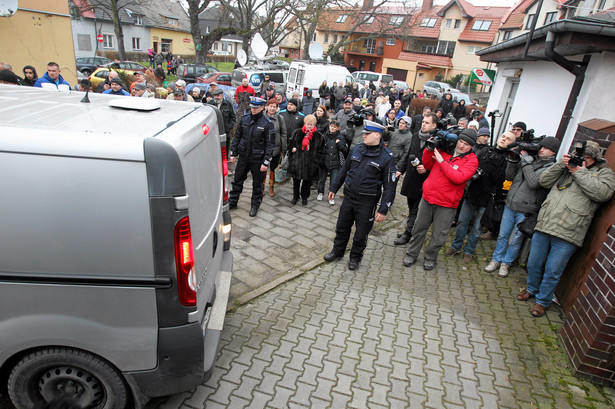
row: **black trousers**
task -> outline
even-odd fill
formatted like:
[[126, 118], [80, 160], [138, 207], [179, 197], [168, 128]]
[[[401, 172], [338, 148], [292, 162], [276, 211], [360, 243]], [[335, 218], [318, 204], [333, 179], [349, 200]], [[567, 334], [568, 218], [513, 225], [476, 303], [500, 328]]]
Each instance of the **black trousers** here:
[[231, 182], [232, 190], [229, 194], [229, 204], [236, 205], [243, 190], [243, 185], [247, 177], [249, 171], [252, 177], [252, 189], [251, 207], [260, 207], [263, 195], [263, 189], [262, 185], [266, 176], [266, 172], [261, 172], [260, 167], [263, 162], [239, 158], [235, 170], [233, 181]]
[[300, 196], [302, 199], [307, 200], [310, 196], [310, 189], [312, 181], [301, 179], [293, 178], [293, 199], [298, 200]]
[[340, 208], [338, 219], [336, 226], [336, 234], [332, 251], [337, 254], [343, 255], [346, 249], [350, 236], [353, 223], [355, 226], [355, 232], [350, 253], [350, 259], [361, 261], [365, 249], [367, 245], [368, 235], [373, 226], [375, 213], [377, 202], [374, 203], [374, 197], [352, 197], [345, 191], [345, 196]]
[[406, 233], [411, 234], [413, 227], [415, 223], [418, 211], [419, 204], [421, 199], [416, 199], [407, 197], [407, 201], [409, 212], [406, 227]]

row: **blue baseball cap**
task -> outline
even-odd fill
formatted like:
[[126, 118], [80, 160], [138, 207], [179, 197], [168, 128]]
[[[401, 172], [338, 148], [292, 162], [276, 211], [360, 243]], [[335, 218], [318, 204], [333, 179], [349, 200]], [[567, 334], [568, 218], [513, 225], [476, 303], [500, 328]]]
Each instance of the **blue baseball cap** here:
[[250, 100], [250, 107], [256, 107], [265, 106], [266, 101], [264, 99], [257, 97], [251, 97]]
[[364, 120], [364, 128], [363, 133], [365, 133], [378, 132], [382, 134], [384, 132], [385, 128], [384, 126], [372, 121], [366, 120]]

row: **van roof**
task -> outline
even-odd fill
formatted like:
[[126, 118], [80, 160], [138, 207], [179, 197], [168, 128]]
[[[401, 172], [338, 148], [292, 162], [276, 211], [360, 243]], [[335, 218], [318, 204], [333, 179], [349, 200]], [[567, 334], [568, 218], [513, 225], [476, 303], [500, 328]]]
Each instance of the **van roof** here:
[[[143, 140], [148, 137], [154, 137], [170, 127], [173, 123], [197, 110], [208, 109], [201, 104], [160, 100], [161, 108], [151, 111], [142, 111], [112, 107], [109, 103], [115, 101], [128, 102], [131, 97], [106, 95], [89, 93], [89, 103], [80, 102], [86, 94], [79, 92], [58, 92], [54, 90], [8, 85], [0, 85], [0, 124], [2, 145], [12, 150], [19, 150], [21, 145], [37, 152], [60, 152], [67, 149], [75, 151], [75, 155], [98, 156], [107, 154], [111, 157], [126, 155], [133, 159], [143, 158]], [[57, 148], [60, 143], [65, 145]]]

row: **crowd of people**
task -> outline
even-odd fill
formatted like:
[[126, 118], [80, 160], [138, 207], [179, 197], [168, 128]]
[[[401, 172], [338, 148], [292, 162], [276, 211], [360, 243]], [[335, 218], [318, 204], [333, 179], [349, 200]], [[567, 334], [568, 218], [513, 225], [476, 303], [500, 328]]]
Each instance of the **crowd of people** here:
[[[322, 83], [316, 99], [312, 91], [288, 98], [271, 83], [264, 83], [258, 95], [245, 79], [235, 91], [233, 104], [213, 82], [205, 96], [198, 89], [190, 95], [185, 92], [186, 84], [181, 80], [169, 85], [167, 99], [215, 105], [222, 112], [230, 162], [235, 165], [229, 201], [230, 210], [236, 208], [249, 173], [253, 179], [249, 216], [256, 216], [267, 190], [266, 179], [269, 174], [269, 196], [275, 196], [276, 170], [282, 169], [294, 181], [290, 205], [307, 205], [313, 189], [317, 192], [316, 200], [335, 205], [335, 196], [343, 189], [334, 243], [324, 260], [331, 262], [344, 256], [353, 225], [355, 229], [348, 265], [351, 271], [359, 267], [373, 223], [384, 220], [395, 198], [397, 184], [402, 180], [399, 192], [406, 197], [408, 215], [403, 229], [392, 244], [407, 247], [403, 265], [407, 268], [416, 264], [422, 249], [424, 272], [436, 269], [438, 255], [454, 225], [454, 239], [444, 255], [451, 257], [463, 255], [463, 263], [471, 263], [479, 239], [490, 233], [497, 237], [495, 249], [484, 271], [505, 278], [518, 257], [524, 240], [531, 238], [527, 267], [527, 287], [516, 296], [520, 302], [536, 298], [530, 314], [541, 317], [553, 300], [555, 289], [570, 257], [582, 245], [591, 221], [600, 204], [609, 200], [615, 191], [615, 175], [606, 162], [597, 143], [588, 141], [571, 153], [556, 159], [561, 142], [554, 137], [535, 138], [524, 122], [518, 121], [491, 143], [489, 123], [475, 101], [456, 101], [447, 92], [433, 113], [428, 105], [415, 115], [411, 108], [412, 99], [425, 97], [410, 90], [398, 91], [392, 83], [377, 88], [370, 84], [360, 90], [355, 86]], [[44, 75], [40, 79], [34, 66], [23, 67], [23, 79], [14, 74], [10, 65], [0, 62], [0, 82], [39, 87], [70, 88], [56, 63], [50, 62]], [[150, 97], [154, 95], [143, 73], [135, 73], [135, 81], [127, 85], [112, 71], [97, 91], [110, 94]]]

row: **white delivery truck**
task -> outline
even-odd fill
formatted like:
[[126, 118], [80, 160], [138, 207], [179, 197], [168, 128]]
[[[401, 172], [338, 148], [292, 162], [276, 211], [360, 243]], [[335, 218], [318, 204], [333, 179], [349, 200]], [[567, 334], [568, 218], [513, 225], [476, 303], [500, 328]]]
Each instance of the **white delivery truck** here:
[[286, 98], [292, 98], [293, 92], [297, 91], [301, 100], [307, 90], [312, 90], [314, 98], [319, 98], [319, 88], [326, 79], [329, 88], [335, 82], [344, 84], [348, 81], [353, 85], [356, 81], [346, 67], [321, 61], [306, 61], [298, 60], [291, 63], [286, 86]]

